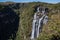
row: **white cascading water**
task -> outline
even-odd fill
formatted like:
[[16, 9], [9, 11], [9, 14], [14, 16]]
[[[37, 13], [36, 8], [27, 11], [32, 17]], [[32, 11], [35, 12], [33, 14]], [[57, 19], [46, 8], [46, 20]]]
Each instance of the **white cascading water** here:
[[39, 29], [41, 26], [42, 21], [45, 15], [44, 15], [39, 19], [39, 23], [37, 33], [37, 39], [39, 35], [39, 33], [40, 30]]
[[47, 24], [48, 20], [48, 16], [45, 16], [44, 21], [43, 19], [43, 24]]
[[32, 24], [32, 30], [31, 39], [35, 39], [34, 38], [35, 27], [36, 23], [35, 25], [36, 21], [36, 14], [35, 12], [34, 18]]
[[[40, 30], [42, 26], [41, 27], [42, 24], [40, 23], [46, 24], [48, 20], [48, 16], [45, 15], [45, 11], [46, 10], [42, 11], [42, 15], [43, 13], [42, 17], [39, 18], [37, 15], [39, 13], [36, 13], [35, 12], [33, 21], [32, 26], [32, 31], [31, 36], [31, 40], [35, 40], [35, 38], [38, 38], [40, 33], [38, 32], [40, 31], [42, 30]], [[37, 9], [37, 12], [39, 12], [39, 6]]]

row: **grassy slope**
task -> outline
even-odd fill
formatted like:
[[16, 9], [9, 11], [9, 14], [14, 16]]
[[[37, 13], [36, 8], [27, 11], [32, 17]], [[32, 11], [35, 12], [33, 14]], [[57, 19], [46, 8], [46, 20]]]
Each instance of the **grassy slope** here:
[[[57, 5], [53, 4], [55, 5], [52, 4], [42, 3], [37, 2], [39, 3], [34, 2], [32, 3], [28, 3], [28, 5], [20, 7], [19, 11], [17, 13], [19, 12], [20, 14], [20, 19], [19, 26], [17, 34], [16, 40], [29, 40], [30, 34], [31, 36], [31, 29], [32, 31], [31, 27], [32, 29], [32, 24], [33, 16], [35, 12], [34, 11], [36, 6], [39, 5], [47, 7], [46, 6], [49, 8], [56, 9], [54, 10], [59, 9], [60, 5], [59, 4]], [[58, 14], [57, 12], [53, 13], [51, 11], [48, 13], [49, 19], [49, 20], [47, 24], [42, 26], [44, 27], [43, 28], [41, 33], [38, 39], [36, 40], [51, 40], [53, 36], [51, 35], [59, 35], [60, 33], [60, 21], [59, 16], [60, 18], [60, 11]]]
[[[20, 39], [23, 40], [29, 40], [29, 38], [31, 34], [32, 22], [33, 17], [34, 13], [34, 9], [35, 11], [34, 7], [38, 5], [45, 6], [50, 7], [48, 8], [58, 9], [59, 6], [49, 4], [41, 3], [30, 3], [26, 6], [28, 7], [23, 7], [23, 11], [20, 16], [21, 25], [20, 30]], [[60, 19], [59, 21], [60, 13], [59, 15], [60, 11], [59, 13], [53, 13], [52, 15], [52, 12], [49, 12], [48, 17], [49, 15], [49, 20], [47, 24], [45, 25], [44, 26], [41, 33], [39, 38], [37, 39], [40, 40], [50, 40], [53, 34], [57, 35], [58, 33], [59, 35], [60, 30], [59, 32], [60, 28], [59, 25], [60, 27]], [[56, 7], [58, 8], [55, 8]]]

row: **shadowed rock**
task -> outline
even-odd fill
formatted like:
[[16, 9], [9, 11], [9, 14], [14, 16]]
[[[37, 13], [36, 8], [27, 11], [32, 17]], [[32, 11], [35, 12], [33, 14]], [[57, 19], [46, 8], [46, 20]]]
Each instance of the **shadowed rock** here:
[[13, 9], [7, 6], [6, 6], [1, 10], [0, 11], [0, 40], [6, 40], [10, 39], [14, 40], [16, 36], [17, 30], [18, 32], [19, 20], [19, 16], [12, 10]]

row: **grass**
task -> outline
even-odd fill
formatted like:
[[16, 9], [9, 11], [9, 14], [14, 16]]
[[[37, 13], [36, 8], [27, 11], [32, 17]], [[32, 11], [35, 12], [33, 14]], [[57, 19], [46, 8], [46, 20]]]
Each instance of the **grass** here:
[[[53, 8], [55, 10], [59, 10], [60, 8], [60, 4], [51, 4], [45, 3], [35, 2], [31, 2], [33, 3], [28, 3], [28, 5], [24, 6], [25, 5], [21, 6], [18, 10], [15, 10], [17, 14], [18, 12], [20, 15], [19, 14], [20, 18], [20, 19], [18, 31], [16, 35], [17, 35], [16, 38], [16, 40], [30, 40], [31, 33], [32, 29], [32, 24], [33, 16], [36, 10], [35, 11], [35, 7], [39, 6], [38, 5], [46, 7], [48, 7], [50, 11], [49, 12], [47, 15], [48, 15], [49, 19], [48, 23], [45, 25], [43, 25], [43, 27], [42, 31], [37, 39], [38, 40], [51, 40], [55, 37], [52, 36], [55, 35], [55, 36], [60, 34], [60, 17], [59, 19], [60, 15], [60, 12], [54, 12], [56, 13], [51, 12], [53, 11]], [[52, 11], [50, 10], [52, 9]]]
[[[35, 12], [34, 12], [35, 8], [34, 7], [36, 7], [37, 5], [39, 5], [39, 4], [41, 5], [40, 3], [29, 3], [28, 7], [23, 8], [23, 13], [22, 12], [20, 18], [21, 18], [21, 30], [20, 30], [21, 32], [20, 33], [21, 33], [21, 38], [22, 40], [29, 40], [30, 36], [31, 36], [31, 30], [32, 30], [31, 28], [32, 28], [32, 20], [33, 20], [33, 16]], [[59, 18], [60, 14], [59, 13], [53, 13], [51, 11], [49, 11], [48, 16], [49, 16], [49, 19], [50, 19], [46, 25], [43, 26], [42, 32], [40, 34], [39, 38], [37, 38], [37, 40], [50, 40], [53, 34], [59, 34], [59, 29], [60, 29], [59, 27], [60, 25], [59, 25], [60, 23], [59, 23], [60, 22]], [[49, 8], [55, 9], [53, 8], [54, 6], [51, 5], [48, 5], [48, 4], [46, 5], [46, 4], [42, 4], [42, 6], [47, 6]], [[22, 36], [22, 32], [24, 35]], [[47, 5], [48, 5], [48, 6]]]

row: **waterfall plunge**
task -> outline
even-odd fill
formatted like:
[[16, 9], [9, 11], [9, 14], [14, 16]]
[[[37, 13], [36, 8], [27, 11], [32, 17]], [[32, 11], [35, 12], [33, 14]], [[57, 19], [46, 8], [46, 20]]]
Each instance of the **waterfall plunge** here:
[[[41, 26], [42, 24], [40, 23], [46, 24], [48, 20], [48, 16], [46, 16], [45, 11], [46, 10], [42, 11], [42, 15], [43, 14], [41, 18], [40, 18], [36, 15], [39, 13], [36, 13], [34, 14], [34, 18], [32, 24], [32, 28], [31, 39], [34, 40], [36, 39], [34, 38], [38, 38], [40, 33], [38, 32], [42, 30], [39, 28], [43, 27]], [[38, 12], [40, 11], [38, 6], [37, 11]]]

